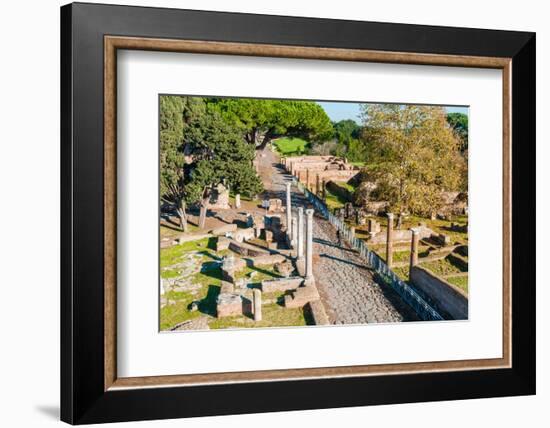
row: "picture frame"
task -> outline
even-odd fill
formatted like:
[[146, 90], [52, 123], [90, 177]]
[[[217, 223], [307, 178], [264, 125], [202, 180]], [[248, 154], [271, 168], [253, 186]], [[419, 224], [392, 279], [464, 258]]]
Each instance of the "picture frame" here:
[[[77, 424], [370, 405], [535, 394], [535, 33], [259, 15], [74, 3], [61, 7], [61, 420]], [[295, 369], [128, 378], [118, 378], [116, 370], [117, 307], [116, 302], [116, 214], [117, 199], [116, 140], [117, 123], [116, 100], [117, 50], [135, 50], [424, 65], [436, 65], [501, 69], [503, 74], [503, 281], [503, 355], [501, 359]]]

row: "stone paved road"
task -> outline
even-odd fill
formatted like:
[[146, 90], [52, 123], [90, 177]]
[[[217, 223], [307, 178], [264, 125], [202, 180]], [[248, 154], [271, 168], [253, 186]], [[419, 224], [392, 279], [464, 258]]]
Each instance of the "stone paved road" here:
[[[383, 323], [414, 320], [418, 319], [414, 312], [392, 289], [385, 285], [379, 285], [375, 280], [372, 272], [364, 266], [364, 262], [355, 251], [341, 245], [337, 241], [335, 228], [326, 220], [316, 215], [314, 219], [314, 275], [324, 305], [331, 322], [335, 324]], [[277, 156], [267, 149], [259, 157], [259, 170], [266, 188], [273, 196], [283, 198], [284, 182], [290, 179], [282, 170], [277, 167], [278, 161]], [[292, 205], [297, 206], [307, 206], [307, 202], [303, 196], [294, 189], [292, 196]]]

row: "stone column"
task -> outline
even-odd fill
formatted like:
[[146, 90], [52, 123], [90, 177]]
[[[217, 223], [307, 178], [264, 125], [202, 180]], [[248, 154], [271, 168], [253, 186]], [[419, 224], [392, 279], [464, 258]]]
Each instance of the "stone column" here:
[[308, 209], [304, 212], [306, 212], [306, 278], [313, 278], [313, 219], [314, 209]]
[[291, 228], [291, 244], [293, 248], [296, 248], [298, 235], [297, 228], [298, 228], [297, 223], [297, 218], [294, 216], [293, 215], [291, 222], [292, 227]]
[[393, 262], [393, 225], [394, 213], [387, 213], [388, 221], [387, 228], [387, 232], [386, 255], [386, 263], [391, 269]]
[[254, 289], [253, 290], [253, 309], [254, 321], [261, 321], [262, 319], [262, 291], [256, 288]]
[[241, 207], [241, 203], [240, 194], [236, 194], [235, 197], [235, 208], [237, 208], [237, 209]]
[[286, 219], [287, 235], [290, 242], [291, 239], [291, 209], [292, 211], [291, 204], [291, 183], [287, 181], [286, 186]]
[[304, 255], [304, 224], [303, 207], [298, 207], [297, 212], [298, 210], [298, 222], [297, 245], [297, 257], [298, 259], [302, 259]]
[[413, 267], [417, 265], [418, 263], [418, 254], [419, 234], [419, 230], [415, 228], [410, 229], [412, 233], [411, 246], [410, 262], [409, 273], [409, 279], [410, 277], [410, 273]]
[[316, 189], [315, 193], [318, 197], [320, 193], [320, 177], [318, 173], [316, 176]]

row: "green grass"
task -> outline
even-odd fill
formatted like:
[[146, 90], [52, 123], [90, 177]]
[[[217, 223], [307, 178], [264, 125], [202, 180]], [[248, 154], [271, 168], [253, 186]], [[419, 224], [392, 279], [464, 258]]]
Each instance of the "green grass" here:
[[404, 281], [408, 281], [409, 279], [409, 266], [405, 266], [407, 267], [400, 267], [392, 268], [392, 270], [400, 279]]
[[446, 278], [446, 281], [460, 288], [467, 293], [468, 293], [468, 277], [466, 276], [460, 276], [458, 277], [450, 277]]
[[209, 327], [212, 329], [239, 328], [272, 327], [299, 326], [303, 326], [307, 325], [302, 308], [286, 308], [276, 303], [262, 305], [262, 321], [256, 322], [252, 319], [244, 316], [240, 316], [212, 319], [209, 323]]
[[[263, 321], [257, 323], [245, 315], [220, 319], [215, 318], [216, 312], [216, 299], [220, 292], [222, 275], [220, 265], [215, 262], [230, 251], [215, 252], [215, 238], [207, 238], [201, 240], [189, 242], [163, 249], [160, 253], [161, 275], [163, 279], [178, 279], [193, 286], [183, 291], [169, 291], [163, 297], [172, 303], [161, 308], [160, 315], [160, 329], [166, 331], [183, 322], [202, 316], [208, 317], [210, 328], [239, 328], [307, 325], [302, 309], [286, 309], [277, 302], [281, 300], [282, 293], [264, 293], [263, 298], [266, 303], [262, 306], [263, 314]], [[249, 288], [258, 287], [262, 280], [280, 277], [271, 266], [247, 267], [236, 274], [237, 278], [249, 277]], [[181, 265], [184, 261], [194, 256], [197, 264], [197, 269], [190, 269]], [[198, 310], [193, 312], [188, 309], [193, 300], [198, 302]], [[251, 299], [251, 289], [244, 293]], [[251, 272], [256, 272], [254, 276], [250, 278]], [[200, 264], [200, 272], [197, 271]]]
[[337, 208], [343, 208], [346, 202], [350, 202], [348, 200], [340, 195], [335, 194], [331, 192], [327, 187], [326, 189], [326, 193], [325, 202], [327, 206], [331, 211]]
[[[170, 237], [175, 237], [185, 233], [176, 226], [172, 226], [160, 225], [160, 236], [161, 238]], [[198, 227], [190, 223], [188, 223], [188, 232], [192, 232], [198, 230]]]
[[340, 181], [336, 183], [338, 186], [344, 188], [353, 194], [355, 192], [356, 188], [356, 187], [346, 182], [342, 181], [340, 183]]
[[301, 154], [305, 152], [309, 144], [308, 142], [300, 138], [294, 137], [283, 137], [278, 139], [273, 142], [276, 149], [280, 154], [285, 156]]
[[428, 269], [432, 272], [437, 276], [445, 276], [464, 272], [464, 270], [450, 262], [450, 261], [446, 259], [441, 259], [443, 260], [439, 260], [426, 263], [421, 263], [421, 267]]
[[215, 242], [216, 242], [215, 238], [205, 238], [200, 240], [187, 242], [160, 250], [160, 264], [161, 268], [168, 267], [177, 263], [190, 252], [197, 251], [205, 251], [214, 254]]

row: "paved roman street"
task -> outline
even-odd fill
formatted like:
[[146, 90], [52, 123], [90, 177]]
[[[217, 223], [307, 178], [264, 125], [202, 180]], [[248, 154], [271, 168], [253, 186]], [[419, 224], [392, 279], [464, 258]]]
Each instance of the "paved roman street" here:
[[[412, 309], [388, 286], [377, 283], [372, 271], [367, 268], [358, 253], [343, 244], [338, 243], [335, 227], [316, 213], [313, 228], [314, 253], [313, 257], [314, 275], [324, 306], [332, 324], [384, 323], [417, 320], [418, 318]], [[257, 156], [259, 173], [269, 196], [284, 199], [284, 184], [291, 179], [279, 165], [279, 158], [267, 148]], [[308, 203], [302, 194], [293, 186], [292, 205], [308, 207]]]

